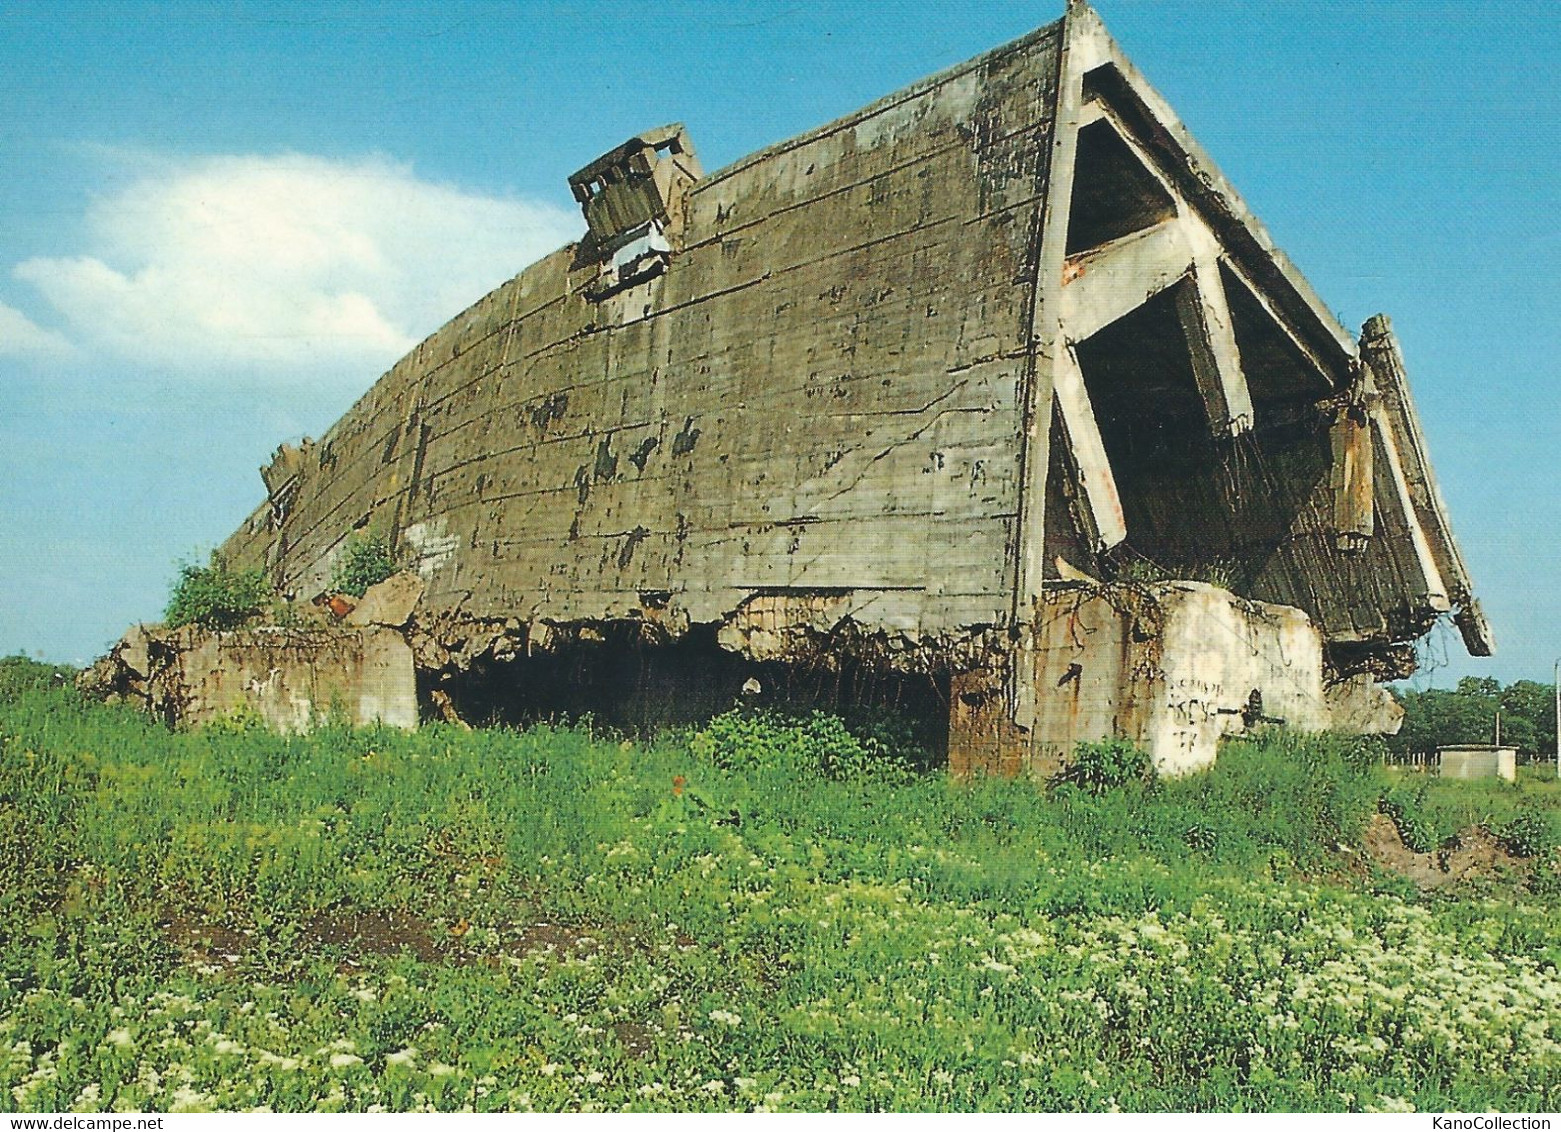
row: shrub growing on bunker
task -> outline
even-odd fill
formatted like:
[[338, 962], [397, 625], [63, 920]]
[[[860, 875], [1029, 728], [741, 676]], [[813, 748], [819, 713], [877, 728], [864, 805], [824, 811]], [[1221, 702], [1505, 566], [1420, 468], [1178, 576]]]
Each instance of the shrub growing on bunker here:
[[331, 583], [334, 590], [360, 598], [369, 587], [387, 579], [395, 573], [397, 568], [389, 539], [379, 533], [350, 537], [333, 566]]
[[1132, 742], [1120, 738], [1097, 742], [1081, 742], [1076, 746], [1074, 757], [1070, 764], [1052, 779], [1053, 785], [1073, 785], [1097, 796], [1132, 782], [1151, 782], [1156, 774], [1147, 753]]
[[219, 555], [213, 553], [207, 566], [184, 564], [173, 586], [165, 613], [165, 622], [172, 628], [193, 624], [209, 629], [222, 630], [238, 628], [256, 619], [265, 609], [271, 597], [271, 590], [262, 570], [235, 571], [229, 568]]

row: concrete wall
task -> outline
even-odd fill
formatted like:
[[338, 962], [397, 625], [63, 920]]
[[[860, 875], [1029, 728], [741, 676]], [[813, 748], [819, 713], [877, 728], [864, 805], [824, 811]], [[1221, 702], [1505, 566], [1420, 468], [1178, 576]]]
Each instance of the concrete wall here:
[[996, 721], [976, 713], [969, 681], [956, 688], [957, 709], [951, 730], [950, 763], [954, 773], [1024, 773], [1045, 778], [1059, 770], [1078, 742], [1125, 737], [1146, 747], [1161, 774], [1182, 774], [1213, 763], [1219, 738], [1267, 722], [1315, 732], [1333, 725], [1324, 686], [1320, 634], [1305, 614], [1293, 608], [1243, 600], [1207, 584], [1177, 582], [1138, 586], [1091, 587], [1051, 593], [1043, 606], [1034, 637], [1033, 668], [1016, 673], [1015, 679], [1034, 681], [1037, 741], [1027, 756], [999, 754], [1004, 738], [993, 731]]
[[1441, 777], [1459, 779], [1501, 778], [1509, 782], [1516, 782], [1516, 749], [1481, 746], [1450, 746], [1438, 748], [1438, 773]]
[[546, 258], [463, 313], [400, 363], [306, 454], [297, 496], [278, 533], [264, 507], [223, 549], [237, 566], [268, 562], [285, 588], [307, 598], [327, 584], [332, 556], [357, 527], [393, 528], [428, 583], [424, 615], [566, 623], [645, 615], [651, 598], [666, 620], [722, 621], [755, 594], [848, 592], [847, 613], [867, 626], [917, 634], [992, 623], [1010, 614], [1035, 250], [1058, 59], [1056, 26], [701, 180], [689, 196], [687, 228], [666, 274], [595, 303], [583, 295], [595, 269], [575, 267], [571, 248]]
[[320, 626], [304, 629], [262, 628], [214, 633], [192, 627], [175, 630], [134, 628], [104, 659], [83, 675], [82, 688], [103, 696], [136, 702], [173, 724], [202, 724], [240, 711], [258, 714], [269, 726], [284, 732], [306, 731], [335, 714], [354, 724], [382, 723], [406, 729], [418, 725], [418, 698], [412, 651], [401, 633], [385, 627]]

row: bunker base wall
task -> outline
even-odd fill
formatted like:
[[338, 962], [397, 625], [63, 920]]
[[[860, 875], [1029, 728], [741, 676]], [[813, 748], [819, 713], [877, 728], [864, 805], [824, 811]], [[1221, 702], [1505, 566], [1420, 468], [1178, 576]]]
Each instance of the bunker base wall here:
[[255, 718], [280, 732], [304, 732], [331, 718], [355, 725], [379, 723], [402, 728], [417, 727], [419, 710], [412, 652], [401, 632], [389, 628], [332, 626], [303, 629], [267, 628], [214, 632], [189, 627], [173, 630], [134, 628], [111, 653], [83, 675], [82, 687], [106, 698], [133, 703], [172, 724], [199, 725], [226, 718]]

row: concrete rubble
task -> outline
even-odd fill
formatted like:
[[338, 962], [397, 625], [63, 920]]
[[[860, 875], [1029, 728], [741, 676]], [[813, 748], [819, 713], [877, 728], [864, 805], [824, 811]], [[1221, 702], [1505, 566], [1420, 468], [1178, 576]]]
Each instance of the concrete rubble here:
[[191, 626], [174, 629], [138, 627], [81, 678], [82, 689], [110, 700], [131, 703], [172, 724], [201, 724], [223, 719], [256, 718], [281, 732], [302, 732], [334, 718], [357, 726], [376, 723], [411, 729], [418, 723], [417, 685], [410, 647], [400, 632], [382, 627], [316, 626], [303, 628], [270, 627], [214, 632]]

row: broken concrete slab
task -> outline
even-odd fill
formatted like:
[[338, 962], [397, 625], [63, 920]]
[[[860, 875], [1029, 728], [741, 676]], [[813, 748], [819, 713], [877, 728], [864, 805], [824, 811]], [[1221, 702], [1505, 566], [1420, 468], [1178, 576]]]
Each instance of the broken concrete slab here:
[[1379, 685], [1368, 674], [1328, 683], [1324, 692], [1331, 730], [1364, 735], [1393, 735], [1400, 730], [1404, 717], [1404, 709], [1388, 690]]
[[[401, 634], [387, 627], [258, 628], [214, 633], [192, 626], [176, 629], [138, 629], [81, 678], [82, 690], [138, 705], [172, 724], [199, 725], [239, 713], [252, 713], [280, 732], [302, 732], [335, 717], [355, 725], [378, 723], [412, 729], [418, 722], [417, 684], [411, 649]], [[151, 658], [144, 673], [130, 668], [144, 652]]]
[[353, 626], [369, 626], [376, 625], [392, 628], [405, 628], [424, 591], [424, 582], [416, 573], [402, 572], [367, 588], [355, 607], [344, 618], [345, 624]]
[[[1124, 737], [1144, 746], [1161, 774], [1177, 776], [1212, 764], [1222, 737], [1276, 722], [1304, 731], [1327, 730], [1333, 723], [1324, 697], [1321, 641], [1315, 625], [1298, 609], [1239, 599], [1224, 589], [1199, 582], [1084, 587], [1047, 595], [1031, 642], [1013, 653], [1011, 678], [1034, 688], [1034, 714], [1024, 725], [1035, 738], [1020, 758], [992, 763], [1002, 733], [977, 710], [983, 702], [999, 701], [1000, 679], [990, 674], [980, 694], [973, 693], [969, 674], [955, 682], [959, 707], [951, 724], [950, 765], [955, 774], [990, 773], [1050, 777], [1070, 758], [1076, 743]], [[966, 737], [963, 718], [975, 725], [975, 737]]]
[[152, 640], [151, 635], [144, 625], [136, 625], [125, 634], [120, 647], [119, 658], [128, 673], [136, 677], [144, 678], [152, 672], [150, 652]]

